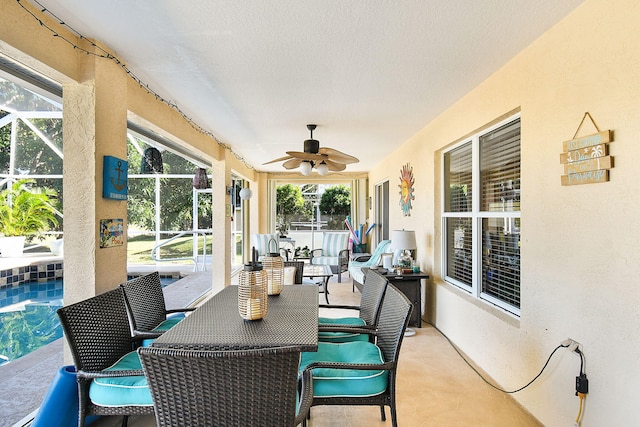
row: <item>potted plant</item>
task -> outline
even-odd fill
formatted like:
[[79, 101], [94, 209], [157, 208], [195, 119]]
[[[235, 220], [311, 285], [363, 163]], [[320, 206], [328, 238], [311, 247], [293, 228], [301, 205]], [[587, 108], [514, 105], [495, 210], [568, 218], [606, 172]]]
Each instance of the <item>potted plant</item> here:
[[31, 179], [22, 179], [15, 182], [11, 187], [0, 191], [0, 239], [0, 253], [2, 257], [12, 257], [21, 256], [25, 241], [30, 242], [35, 238], [41, 238], [41, 233], [58, 224], [55, 207], [56, 197], [54, 190], [33, 187], [35, 180]]

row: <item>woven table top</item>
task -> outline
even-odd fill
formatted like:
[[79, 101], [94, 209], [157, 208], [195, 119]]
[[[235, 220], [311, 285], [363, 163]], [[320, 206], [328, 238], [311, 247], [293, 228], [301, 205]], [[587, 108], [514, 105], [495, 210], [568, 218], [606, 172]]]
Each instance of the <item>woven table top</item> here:
[[228, 286], [206, 302], [191, 314], [156, 340], [152, 346], [162, 347], [201, 350], [230, 350], [290, 346], [298, 346], [301, 351], [317, 351], [318, 339], [318, 292], [316, 287], [298, 286], [285, 286], [280, 296], [269, 296], [267, 315], [262, 320], [247, 321], [240, 317], [237, 298], [237, 286]]

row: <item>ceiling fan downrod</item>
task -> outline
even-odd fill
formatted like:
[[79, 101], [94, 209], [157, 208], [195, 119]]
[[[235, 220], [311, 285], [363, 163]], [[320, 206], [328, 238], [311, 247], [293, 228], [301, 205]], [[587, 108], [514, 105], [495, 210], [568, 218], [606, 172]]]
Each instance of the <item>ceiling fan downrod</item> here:
[[307, 127], [309, 129], [310, 133], [310, 139], [305, 140], [304, 143], [304, 153], [318, 154], [319, 150], [319, 141], [314, 139], [313, 138], [313, 130], [318, 126], [314, 124], [308, 124]]

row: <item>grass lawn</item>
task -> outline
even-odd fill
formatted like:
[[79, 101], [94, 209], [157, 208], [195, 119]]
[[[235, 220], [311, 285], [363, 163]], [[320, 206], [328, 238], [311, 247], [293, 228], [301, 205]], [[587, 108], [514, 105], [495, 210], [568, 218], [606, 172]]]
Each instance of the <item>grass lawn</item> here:
[[[127, 248], [127, 259], [129, 264], [138, 264], [153, 263], [150, 255], [151, 251], [155, 245], [155, 240], [154, 236], [142, 235], [128, 239]], [[160, 248], [160, 255], [162, 259], [171, 258], [193, 257], [193, 241], [192, 236], [183, 236]], [[198, 239], [198, 253], [201, 253], [203, 244], [203, 238]], [[207, 254], [211, 255], [211, 242], [208, 238], [208, 245]], [[175, 261], [182, 263], [191, 263], [186, 261]]]

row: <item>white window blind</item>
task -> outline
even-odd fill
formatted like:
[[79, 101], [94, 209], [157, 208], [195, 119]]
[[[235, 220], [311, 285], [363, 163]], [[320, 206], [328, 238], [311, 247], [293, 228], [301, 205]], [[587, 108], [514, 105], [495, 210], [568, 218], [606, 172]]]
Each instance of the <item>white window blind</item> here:
[[[446, 280], [470, 292], [473, 296], [490, 302], [518, 315], [520, 304], [520, 151], [520, 117], [506, 121], [473, 136], [469, 140], [444, 153], [443, 158], [444, 205], [443, 212], [443, 267]], [[477, 200], [473, 198], [474, 193], [478, 195]]]

